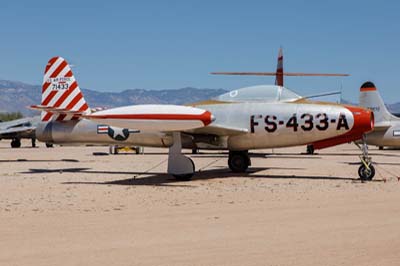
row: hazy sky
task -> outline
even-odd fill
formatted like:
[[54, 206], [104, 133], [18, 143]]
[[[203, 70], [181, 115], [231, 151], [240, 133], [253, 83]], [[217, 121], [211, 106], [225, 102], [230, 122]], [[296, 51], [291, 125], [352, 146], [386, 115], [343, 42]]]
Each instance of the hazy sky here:
[[21, 81], [41, 85], [44, 66], [52, 56], [59, 55], [64, 57], [75, 66], [74, 71], [81, 87], [99, 90], [121, 90], [130, 88], [163, 89], [181, 88], [185, 86], [232, 89], [250, 85], [274, 83], [273, 77], [233, 77], [208, 75], [212, 71], [275, 71], [276, 57], [280, 45], [284, 48], [285, 70], [295, 72], [344, 72], [353, 75], [346, 78], [286, 78], [286, 86], [304, 95], [343, 88], [345, 99], [358, 100], [358, 89], [363, 81], [373, 80], [387, 102], [400, 101], [398, 84], [400, 79], [400, 1], [250, 1], [206, 1], [166, 1], [74, 1], [0, 1], [0, 78]]

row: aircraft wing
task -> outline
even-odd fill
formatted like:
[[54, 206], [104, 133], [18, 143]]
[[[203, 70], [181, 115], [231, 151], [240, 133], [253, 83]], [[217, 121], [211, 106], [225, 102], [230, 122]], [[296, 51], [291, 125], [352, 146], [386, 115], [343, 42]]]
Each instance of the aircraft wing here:
[[248, 129], [244, 128], [239, 128], [222, 126], [217, 124], [210, 124], [210, 125], [203, 127], [186, 131], [185, 132], [196, 134], [211, 134], [219, 136], [228, 136], [239, 135], [248, 133]]
[[31, 122], [32, 118], [19, 118], [21, 119], [17, 119], [9, 121], [4, 122], [0, 122], [0, 130], [3, 129], [12, 127], [21, 126], [27, 123]]
[[383, 125], [381, 126], [374, 126], [374, 131], [377, 131], [375, 132], [380, 131], [385, 131], [389, 128], [391, 127], [388, 125]]
[[390, 121], [380, 121], [382, 122], [375, 123], [374, 127], [374, 131], [385, 131], [392, 126]]
[[26, 117], [28, 118], [23, 118], [5, 122], [1, 122], [0, 125], [0, 135], [11, 134], [25, 132], [30, 132], [36, 129], [36, 126], [39, 119], [39, 117]]
[[30, 132], [36, 129], [36, 127], [32, 126], [22, 126], [18, 127], [13, 127], [5, 129], [0, 129], [0, 135], [10, 134], [17, 133], [26, 132]]

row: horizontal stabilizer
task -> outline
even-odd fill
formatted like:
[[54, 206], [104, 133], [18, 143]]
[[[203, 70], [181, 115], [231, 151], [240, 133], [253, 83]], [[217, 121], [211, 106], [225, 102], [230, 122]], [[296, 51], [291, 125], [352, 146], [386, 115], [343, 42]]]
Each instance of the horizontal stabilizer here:
[[74, 115], [81, 115], [85, 113], [85, 111], [79, 111], [71, 110], [63, 108], [54, 107], [50, 106], [38, 105], [33, 105], [29, 107], [31, 108], [29, 109], [44, 111], [53, 113], [58, 114], [64, 114], [69, 115], [67, 114]]
[[259, 76], [275, 76], [279, 75], [286, 76], [329, 76], [349, 76], [349, 74], [333, 73], [303, 73], [285, 72], [281, 73], [273, 72], [211, 72], [211, 74], [216, 75], [240, 75]]

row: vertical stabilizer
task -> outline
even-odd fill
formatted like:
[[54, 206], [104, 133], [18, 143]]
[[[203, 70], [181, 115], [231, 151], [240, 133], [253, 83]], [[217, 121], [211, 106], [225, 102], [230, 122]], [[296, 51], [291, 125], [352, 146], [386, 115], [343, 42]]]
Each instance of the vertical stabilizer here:
[[[49, 60], [46, 66], [44, 76], [42, 90], [42, 99], [41, 106], [49, 109], [70, 111], [71, 113], [78, 112], [86, 114], [90, 113], [90, 110], [85, 100], [77, 82], [73, 74], [70, 66], [64, 58], [60, 57], [54, 57]], [[56, 121], [74, 120], [78, 119], [78, 116], [72, 114], [43, 111], [41, 117], [43, 121], [58, 120]]]
[[360, 89], [360, 93], [359, 100], [360, 106], [365, 107], [369, 109], [374, 112], [375, 121], [376, 123], [386, 121], [392, 120], [394, 117], [387, 109], [382, 98], [381, 97], [375, 86], [372, 82], [368, 81], [363, 84]]
[[284, 86], [283, 73], [283, 51], [280, 47], [278, 56], [277, 65], [276, 74], [275, 85], [282, 86]]

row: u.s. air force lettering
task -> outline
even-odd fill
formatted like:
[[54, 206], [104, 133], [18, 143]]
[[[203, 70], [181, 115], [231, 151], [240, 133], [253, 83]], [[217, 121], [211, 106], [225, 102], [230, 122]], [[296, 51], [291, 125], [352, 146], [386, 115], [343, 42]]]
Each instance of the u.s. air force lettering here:
[[98, 125], [97, 128], [97, 134], [106, 134], [111, 138], [118, 141], [124, 141], [129, 138], [130, 133], [137, 133], [141, 132], [138, 130], [134, 130], [123, 128], [111, 127], [107, 125]]

